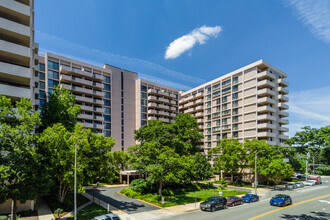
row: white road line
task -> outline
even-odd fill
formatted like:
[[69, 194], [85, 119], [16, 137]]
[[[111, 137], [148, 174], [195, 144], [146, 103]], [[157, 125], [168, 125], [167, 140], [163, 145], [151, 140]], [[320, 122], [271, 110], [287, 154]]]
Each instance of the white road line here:
[[330, 204], [330, 201], [324, 200], [318, 200], [319, 202], [326, 203]]
[[308, 192], [321, 189], [327, 188], [330, 186], [319, 186], [310, 188], [300, 189], [296, 190], [296, 192], [301, 193]]

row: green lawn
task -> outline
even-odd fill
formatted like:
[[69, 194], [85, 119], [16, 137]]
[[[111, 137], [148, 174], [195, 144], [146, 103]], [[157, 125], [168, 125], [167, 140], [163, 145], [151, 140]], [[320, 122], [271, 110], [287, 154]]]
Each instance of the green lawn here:
[[[94, 203], [90, 205], [79, 211], [78, 211], [77, 215], [77, 219], [82, 220], [89, 220], [97, 216], [104, 215], [104, 214], [108, 214], [107, 210], [100, 206]], [[67, 219], [72, 220], [74, 219], [74, 216], [71, 216], [71, 217]]]
[[[168, 196], [164, 196], [165, 200], [165, 204], [163, 206], [161, 203], [161, 199], [156, 193], [142, 194], [133, 190], [129, 188], [127, 188], [120, 191], [123, 194], [130, 197], [135, 198], [141, 199], [145, 201], [149, 202], [162, 207], [168, 207], [185, 204], [190, 203], [194, 203], [195, 201], [195, 196], [197, 193], [197, 202], [199, 201], [203, 201], [209, 197], [214, 196], [218, 196], [219, 194], [219, 189], [218, 188], [201, 190], [182, 193], [176, 195]], [[223, 194], [224, 197], [231, 196], [233, 196], [242, 194], [246, 194], [246, 192], [239, 192], [235, 190], [222, 190]]]

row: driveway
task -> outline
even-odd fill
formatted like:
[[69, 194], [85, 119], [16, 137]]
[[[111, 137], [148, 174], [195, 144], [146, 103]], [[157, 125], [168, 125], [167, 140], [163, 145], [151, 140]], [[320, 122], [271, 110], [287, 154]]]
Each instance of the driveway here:
[[[133, 214], [143, 212], [151, 211], [160, 209], [160, 208], [148, 204], [122, 195], [118, 194], [118, 192], [127, 187], [116, 187], [114, 188], [103, 188], [95, 189], [94, 194], [94, 196], [111, 205], [116, 208], [121, 210], [129, 214]], [[87, 192], [86, 193], [93, 195], [93, 191], [94, 190], [90, 189], [85, 191]]]

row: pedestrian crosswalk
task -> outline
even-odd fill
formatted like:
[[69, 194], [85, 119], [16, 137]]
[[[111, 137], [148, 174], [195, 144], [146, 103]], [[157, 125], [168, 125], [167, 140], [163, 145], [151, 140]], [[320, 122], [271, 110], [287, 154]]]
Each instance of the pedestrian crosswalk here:
[[307, 187], [301, 188], [296, 190], [296, 192], [301, 193], [308, 192], [321, 189], [327, 188], [330, 186], [310, 186], [312, 187]]

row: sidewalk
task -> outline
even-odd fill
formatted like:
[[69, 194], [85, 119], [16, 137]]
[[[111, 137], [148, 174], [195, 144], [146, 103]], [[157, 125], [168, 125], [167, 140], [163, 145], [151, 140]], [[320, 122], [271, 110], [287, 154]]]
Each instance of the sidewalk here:
[[55, 219], [50, 209], [42, 197], [41, 196], [38, 200], [37, 205], [38, 203], [38, 216], [39, 220], [53, 220]]
[[[99, 188], [109, 188], [124, 187], [129, 187], [129, 185], [127, 184], [116, 184], [114, 185], [99, 185], [98, 189]], [[92, 185], [90, 186], [85, 186], [86, 191], [88, 189], [93, 189], [93, 187], [97, 187], [97, 185]]]

